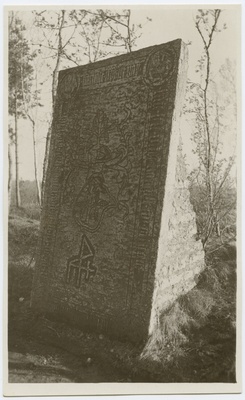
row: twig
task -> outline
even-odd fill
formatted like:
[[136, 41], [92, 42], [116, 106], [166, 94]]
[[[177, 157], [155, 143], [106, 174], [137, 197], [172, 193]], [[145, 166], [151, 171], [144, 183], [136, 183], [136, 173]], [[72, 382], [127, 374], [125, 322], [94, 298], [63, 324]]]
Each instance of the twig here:
[[60, 335], [53, 327], [47, 326], [47, 328], [55, 332], [60, 339]]
[[35, 257], [37, 249], [37, 246], [36, 246], [31, 258], [28, 264], [27, 268], [30, 268], [32, 262]]
[[231, 242], [231, 240], [235, 238], [235, 235], [234, 238], [233, 238], [219, 246], [211, 251], [208, 251], [208, 254], [210, 254], [216, 251], [222, 247], [223, 247], [227, 244]]
[[65, 56], [68, 60], [72, 62], [76, 65], [78, 66], [81, 64], [78, 63], [66, 54], [66, 52], [63, 52], [63, 56]]

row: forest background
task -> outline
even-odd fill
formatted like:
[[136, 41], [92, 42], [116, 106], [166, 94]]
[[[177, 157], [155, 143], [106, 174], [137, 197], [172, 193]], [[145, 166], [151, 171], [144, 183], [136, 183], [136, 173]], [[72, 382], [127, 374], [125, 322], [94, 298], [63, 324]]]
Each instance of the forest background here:
[[[189, 65], [186, 98], [181, 123], [182, 143], [192, 196], [193, 203], [199, 206], [197, 210], [200, 236], [205, 246], [207, 240], [214, 235], [220, 239], [214, 243], [217, 248], [236, 238], [236, 172], [240, 180], [240, 153], [241, 148], [239, 114], [241, 110], [239, 101], [240, 97], [240, 58], [240, 10], [232, 7], [220, 6], [221, 10], [210, 46], [210, 70], [208, 90], [207, 118], [203, 112], [205, 108], [205, 84], [207, 77], [207, 54], [204, 42], [198, 28], [206, 35], [207, 42], [215, 22], [215, 13], [205, 14], [206, 10], [188, 7], [183, 9], [167, 9], [149, 6], [147, 10], [131, 9], [130, 20], [131, 30], [134, 26], [135, 42], [130, 50], [126, 44], [128, 33], [121, 30], [116, 40], [120, 42], [122, 53], [173, 40], [179, 37], [188, 45], [189, 55]], [[52, 119], [52, 79], [57, 53], [52, 46], [57, 40], [46, 49], [44, 29], [34, 24], [34, 13], [16, 9], [18, 17], [26, 28], [23, 33], [32, 54], [33, 50], [36, 54], [31, 62], [36, 72], [33, 81], [40, 106], [31, 107], [36, 113], [36, 140], [38, 180], [41, 186], [46, 139]], [[12, 221], [10, 221], [10, 238], [20, 240], [20, 232], [17, 228], [20, 221], [17, 216], [39, 220], [40, 210], [36, 197], [32, 126], [31, 119], [18, 116], [19, 150], [19, 173], [21, 205], [16, 213], [15, 168], [14, 154], [15, 150], [14, 115], [10, 113], [9, 121], [11, 125], [5, 124], [5, 134], [11, 138], [10, 144], [13, 160], [13, 175], [11, 196], [12, 210]], [[26, 279], [26, 266], [28, 270], [28, 280], [24, 289], [29, 292], [31, 283], [30, 270], [35, 260], [30, 252], [35, 250], [34, 239], [28, 251], [27, 264], [12, 274], [14, 284]], [[75, 63], [64, 56], [59, 66], [62, 69], [89, 62], [88, 53], [78, 60], [74, 47]], [[217, 166], [213, 170], [211, 191], [208, 176], [208, 158]], [[212, 188], [216, 188], [218, 193], [222, 192], [224, 196], [219, 196], [219, 209], [213, 197]], [[212, 142], [209, 150], [206, 137], [207, 123], [210, 128]], [[12, 273], [15, 267], [20, 265], [19, 259], [12, 261], [10, 256], [10, 265]], [[47, 8], [32, 8], [38, 11], [48, 10], [48, 24], [52, 25], [51, 14]], [[22, 296], [22, 287], [17, 289], [16, 299], [9, 299], [17, 302]], [[49, 40], [58, 35], [51, 25]], [[5, 169], [8, 162], [6, 146], [4, 155]], [[112, 56], [119, 52], [115, 47], [114, 51], [107, 55]], [[224, 217], [221, 225], [217, 213]], [[28, 300], [29, 295], [25, 293], [24, 297]], [[32, 238], [36, 239], [36, 229]], [[234, 323], [234, 313], [230, 322]], [[221, 183], [222, 191], [218, 190]], [[87, 34], [87, 39], [93, 37]], [[234, 339], [234, 333], [230, 336]]]

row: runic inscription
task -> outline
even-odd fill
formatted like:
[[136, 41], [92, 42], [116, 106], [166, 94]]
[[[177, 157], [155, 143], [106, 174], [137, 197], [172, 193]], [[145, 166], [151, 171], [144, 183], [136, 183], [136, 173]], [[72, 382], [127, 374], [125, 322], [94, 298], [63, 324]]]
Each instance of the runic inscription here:
[[35, 269], [32, 299], [32, 306], [42, 312], [52, 313], [76, 324], [83, 329], [107, 333], [121, 340], [143, 341], [159, 327], [159, 319], [163, 311], [169, 307], [176, 298], [194, 286], [194, 275], [201, 268], [199, 244], [194, 240], [195, 222], [186, 189], [182, 190], [182, 173], [178, 172], [182, 165], [177, 159], [179, 119], [187, 65], [185, 45], [179, 39], [169, 43], [149, 47], [138, 51], [60, 72], [51, 138], [51, 143], [40, 235], [40, 247]]
[[68, 259], [67, 264], [66, 283], [72, 283], [79, 288], [81, 284], [82, 275], [84, 276], [84, 280], [87, 281], [96, 274], [97, 268], [93, 264], [94, 255], [94, 251], [93, 247], [86, 236], [87, 235], [83, 235], [80, 250], [78, 254]]

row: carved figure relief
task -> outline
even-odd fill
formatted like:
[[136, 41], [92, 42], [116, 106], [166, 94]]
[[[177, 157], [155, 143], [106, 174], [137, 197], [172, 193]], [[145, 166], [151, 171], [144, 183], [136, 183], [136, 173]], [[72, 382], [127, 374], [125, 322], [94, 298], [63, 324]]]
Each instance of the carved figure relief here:
[[167, 49], [162, 49], [160, 50], [155, 50], [151, 53], [149, 55], [146, 61], [144, 68], [144, 77], [146, 83], [154, 86], [158, 86], [163, 84], [167, 78], [170, 78], [173, 72], [173, 68], [175, 64], [175, 54], [173, 50]]
[[[106, 113], [102, 110], [98, 110], [93, 118], [87, 142], [84, 156], [81, 164], [76, 166], [76, 171], [69, 172], [65, 185], [64, 198], [69, 197], [69, 192], [77, 192], [72, 201], [72, 213], [75, 220], [79, 226], [90, 232], [95, 232], [100, 226], [105, 215], [110, 211], [119, 212], [124, 219], [128, 214], [128, 210], [127, 199], [125, 195], [125, 191], [129, 183], [129, 173], [130, 169], [129, 154], [129, 136], [124, 131], [122, 127], [122, 122], [117, 125], [109, 121]], [[82, 175], [86, 177], [82, 184], [80, 189], [74, 188], [74, 183], [72, 183], [72, 174], [78, 174], [79, 167], [84, 171]]]

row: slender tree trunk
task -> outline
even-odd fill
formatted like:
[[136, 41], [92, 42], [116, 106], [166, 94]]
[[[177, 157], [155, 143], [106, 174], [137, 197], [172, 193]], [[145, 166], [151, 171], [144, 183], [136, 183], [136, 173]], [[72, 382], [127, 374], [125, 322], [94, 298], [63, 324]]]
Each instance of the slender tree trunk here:
[[41, 205], [41, 201], [40, 186], [38, 178], [37, 158], [36, 151], [36, 135], [35, 122], [36, 121], [32, 120], [32, 127], [33, 145], [34, 165], [35, 180], [36, 184], [37, 195], [37, 199], [39, 206]]
[[211, 166], [212, 162], [211, 141], [209, 124], [208, 107], [208, 102], [207, 97], [210, 75], [210, 59], [209, 50], [207, 46], [205, 44], [205, 51], [207, 59], [206, 64], [206, 72], [204, 92], [204, 112], [205, 126], [207, 143], [206, 152], [206, 181], [208, 196], [208, 205], [209, 213], [212, 217], [214, 211], [213, 208], [213, 194], [212, 177]]
[[[23, 103], [26, 115], [30, 121], [32, 125], [32, 130], [33, 146], [34, 166], [35, 181], [36, 185], [37, 195], [37, 201], [39, 205], [40, 207], [41, 205], [41, 199], [40, 186], [38, 178], [37, 158], [36, 149], [36, 126], [35, 119], [33, 118], [28, 110], [28, 105], [26, 101], [25, 93], [24, 88], [23, 72], [23, 68], [21, 65], [21, 77], [22, 89]], [[37, 75], [36, 77], [36, 92], [37, 90]]]
[[19, 184], [19, 152], [18, 133], [18, 126], [17, 107], [17, 94], [15, 94], [15, 188], [16, 202], [16, 206], [18, 209], [21, 205], [21, 202]]
[[210, 71], [210, 58], [209, 51], [207, 46], [205, 46], [205, 51], [207, 59], [206, 70], [205, 84], [204, 91], [204, 119], [207, 143], [206, 150], [206, 182], [208, 202], [209, 226], [206, 232], [203, 242], [204, 249], [215, 225], [215, 217], [214, 200], [213, 191], [212, 172], [211, 168], [212, 162], [212, 157], [211, 138], [209, 125], [208, 106], [208, 101], [207, 96], [209, 83]]
[[57, 90], [58, 82], [58, 76], [60, 65], [61, 57], [63, 49], [62, 40], [62, 30], [64, 25], [65, 17], [65, 9], [60, 12], [62, 13], [60, 19], [59, 23], [58, 38], [58, 43], [56, 63], [55, 68], [53, 72], [52, 85], [52, 109], [51, 122], [48, 131], [46, 139], [45, 153], [43, 167], [42, 190], [41, 196], [43, 202], [46, 181], [46, 177], [47, 173], [49, 157], [50, 145], [52, 127], [52, 123], [55, 106]]
[[8, 208], [10, 211], [11, 201], [11, 195], [12, 189], [13, 173], [12, 169], [13, 163], [12, 157], [11, 146], [12, 145], [8, 144], [8, 178]]
[[65, 10], [61, 10], [62, 14], [61, 19], [59, 24], [58, 39], [58, 46], [57, 53], [56, 64], [53, 72], [52, 87], [52, 113], [53, 115], [55, 105], [56, 97], [58, 82], [58, 76], [61, 58], [62, 52], [63, 51], [62, 44], [62, 30], [64, 23], [65, 14]]
[[128, 10], [128, 15], [127, 28], [127, 32], [128, 38], [127, 36], [128, 48], [128, 52], [131, 52], [132, 50], [131, 35], [130, 26], [130, 22], [131, 12], [132, 11]]
[[219, 238], [221, 235], [220, 229], [220, 225], [219, 222], [216, 221], [216, 233]]
[[104, 20], [102, 20], [99, 30], [99, 33], [97, 42], [96, 49], [94, 54], [94, 58], [93, 62], [96, 62], [97, 60], [98, 55], [100, 46], [100, 41], [102, 30], [103, 30]]
[[219, 234], [219, 227], [216, 222], [216, 211], [214, 201], [214, 196], [212, 162], [212, 152], [211, 135], [209, 123], [208, 104], [208, 99], [207, 97], [210, 80], [210, 69], [211, 63], [209, 50], [212, 43], [213, 37], [217, 24], [220, 14], [221, 10], [215, 10], [214, 18], [214, 22], [208, 35], [206, 39], [199, 25], [200, 20], [196, 23], [196, 27], [203, 41], [205, 54], [207, 58], [206, 63], [205, 79], [204, 96], [204, 120], [206, 135], [207, 142], [206, 151], [206, 182], [208, 202], [209, 226], [203, 241], [203, 246], [205, 247], [208, 240], [212, 233], [214, 228], [216, 229], [216, 233]]
[[50, 146], [51, 134], [52, 126], [50, 122], [50, 126], [49, 126], [46, 138], [45, 152], [43, 166], [43, 173], [41, 189], [41, 203], [43, 204], [44, 197], [44, 193], [46, 182], [47, 171], [48, 165], [48, 161]]

